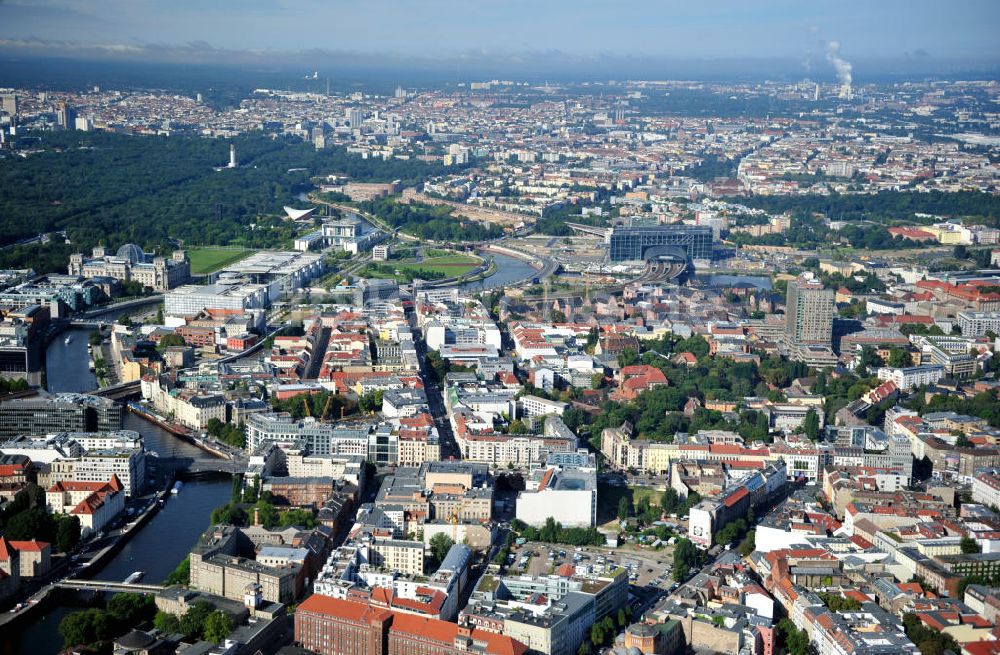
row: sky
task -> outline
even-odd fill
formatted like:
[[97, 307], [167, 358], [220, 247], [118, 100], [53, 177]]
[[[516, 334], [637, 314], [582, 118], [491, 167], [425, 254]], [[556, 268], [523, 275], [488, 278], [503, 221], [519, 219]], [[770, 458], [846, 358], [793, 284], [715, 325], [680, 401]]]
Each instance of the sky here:
[[312, 58], [344, 56], [353, 60], [426, 61], [496, 60], [520, 66], [532, 61], [562, 61], [585, 67], [587, 62], [639, 60], [716, 61], [780, 60], [808, 74], [833, 76], [836, 69], [827, 53], [831, 42], [839, 44], [838, 57], [853, 62], [892, 62], [912, 68], [955, 62], [993, 69], [1000, 60], [1000, 0], [879, 0], [827, 2], [820, 0], [430, 0], [31, 0], [0, 0], [0, 51], [33, 55], [210, 62], [305, 62]]

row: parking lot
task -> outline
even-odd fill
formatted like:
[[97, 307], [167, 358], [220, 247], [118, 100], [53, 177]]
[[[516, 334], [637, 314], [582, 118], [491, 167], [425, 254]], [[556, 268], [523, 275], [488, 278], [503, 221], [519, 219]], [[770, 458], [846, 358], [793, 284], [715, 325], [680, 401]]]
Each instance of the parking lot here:
[[587, 546], [579, 547], [532, 542], [528, 542], [512, 551], [514, 560], [508, 570], [508, 574], [538, 576], [555, 573], [562, 564], [572, 564], [582, 573], [600, 574], [620, 567], [628, 571], [631, 584], [638, 587], [652, 586], [666, 588], [673, 584], [671, 577], [672, 565], [672, 548], [646, 552]]

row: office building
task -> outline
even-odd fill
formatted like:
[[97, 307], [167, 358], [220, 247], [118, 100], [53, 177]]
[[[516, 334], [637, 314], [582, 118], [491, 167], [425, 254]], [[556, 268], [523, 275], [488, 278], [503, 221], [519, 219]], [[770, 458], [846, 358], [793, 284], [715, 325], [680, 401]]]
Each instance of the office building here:
[[354, 292], [354, 305], [360, 307], [366, 308], [375, 303], [394, 301], [398, 301], [399, 297], [399, 287], [395, 280], [385, 279], [363, 279], [357, 285]]
[[190, 553], [190, 587], [235, 600], [243, 600], [246, 587], [251, 584], [260, 586], [262, 598], [270, 602], [287, 603], [295, 599], [302, 590], [302, 566], [297, 563], [289, 563], [278, 566], [270, 566], [245, 556], [254, 553], [254, 544], [236, 527], [225, 525], [211, 527], [201, 537]]
[[56, 116], [58, 126], [64, 129], [74, 129], [75, 125], [75, 113], [71, 107], [69, 107], [65, 101], [59, 101], [57, 108]]
[[229, 313], [243, 313], [266, 308], [269, 304], [267, 287], [259, 284], [249, 284], [228, 280], [206, 285], [184, 285], [170, 291], [164, 296], [164, 313], [169, 316], [194, 316], [205, 310], [223, 310]]
[[124, 510], [125, 494], [122, 483], [113, 475], [108, 481], [100, 482], [58, 481], [45, 491], [46, 503], [49, 510], [54, 513], [67, 514], [78, 517], [85, 533], [100, 531]]
[[700, 259], [711, 260], [713, 245], [712, 227], [681, 225], [674, 224], [643, 227], [615, 227], [607, 237], [609, 261], [627, 261], [647, 259], [663, 254], [676, 253], [679, 257], [682, 253], [687, 260]]
[[87, 450], [79, 459], [72, 463], [72, 480], [82, 482], [103, 482], [115, 475], [119, 479], [127, 496], [134, 497], [141, 495], [145, 481], [146, 460], [145, 452], [142, 448], [118, 449]]
[[347, 108], [345, 111], [345, 118], [350, 128], [355, 129], [359, 129], [363, 122], [363, 113], [361, 109], [357, 108]]
[[878, 368], [877, 375], [880, 380], [892, 381], [900, 391], [906, 392], [923, 385], [934, 385], [944, 376], [944, 367], [937, 365], [922, 365], [913, 367], [897, 368]]
[[0, 438], [8, 438], [23, 434], [47, 434], [57, 432], [104, 432], [122, 429], [123, 407], [112, 400], [96, 396], [66, 393], [46, 398], [33, 398], [9, 401], [0, 404]]

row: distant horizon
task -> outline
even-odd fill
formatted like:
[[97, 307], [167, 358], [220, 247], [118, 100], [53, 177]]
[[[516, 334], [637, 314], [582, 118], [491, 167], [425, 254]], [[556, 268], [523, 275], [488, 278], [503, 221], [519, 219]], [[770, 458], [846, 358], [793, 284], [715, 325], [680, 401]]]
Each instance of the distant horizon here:
[[551, 74], [581, 79], [745, 77], [829, 80], [843, 75], [861, 81], [883, 75], [952, 75], [971, 72], [1000, 75], [1000, 4], [992, 0], [957, 0], [949, 4], [925, 0], [841, 0], [836, 3], [806, 3], [796, 0], [743, 3], [709, 0], [694, 3], [683, 0], [516, 0], [488, 4], [479, 0], [376, 0], [349, 4], [319, 0], [257, 0], [202, 2], [191, 0], [0, 0], [0, 56], [9, 62], [61, 58], [71, 61], [157, 63], [320, 72], [321, 76], [353, 71], [440, 74], [465, 81], [480, 77], [508, 76], [534, 80]]
[[[495, 79], [536, 83], [573, 84], [601, 84], [646, 81], [684, 81], [714, 83], [793, 83], [807, 81], [833, 85], [839, 81], [834, 71], [815, 71], [807, 75], [792, 59], [697, 60], [607, 57], [586, 62], [574, 58], [526, 57], [518, 61], [483, 59], [435, 59], [371, 57], [356, 53], [295, 53], [285, 58], [245, 59], [219, 57], [212, 61], [179, 61], [168, 59], [137, 59], [130, 57], [44, 56], [39, 53], [11, 52], [0, 46], [0, 86], [74, 89], [97, 85], [145, 88], [174, 88], [206, 84], [220, 86], [275, 86], [283, 82], [291, 88], [325, 90], [328, 78], [334, 91], [357, 87], [394, 85], [443, 87]], [[1000, 62], [986, 66], [962, 60], [923, 62], [905, 60], [858, 60], [854, 67], [853, 84], [858, 85], [930, 80], [1000, 80]], [[308, 79], [315, 72], [317, 79]]]

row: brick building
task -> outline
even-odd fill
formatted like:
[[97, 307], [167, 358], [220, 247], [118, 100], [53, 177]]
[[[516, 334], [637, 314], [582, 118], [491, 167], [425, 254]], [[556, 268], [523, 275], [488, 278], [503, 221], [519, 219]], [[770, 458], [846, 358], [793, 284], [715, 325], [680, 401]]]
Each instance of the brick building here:
[[425, 655], [431, 653], [438, 655], [523, 655], [527, 649], [524, 645], [508, 637], [440, 620], [373, 607], [365, 604], [317, 595], [312, 595], [300, 604], [295, 615], [295, 641], [304, 647], [322, 655]]

